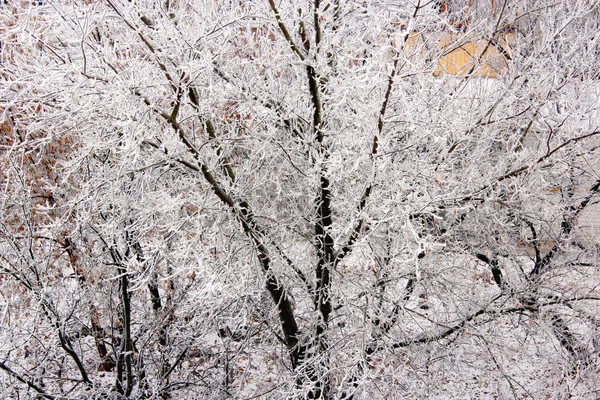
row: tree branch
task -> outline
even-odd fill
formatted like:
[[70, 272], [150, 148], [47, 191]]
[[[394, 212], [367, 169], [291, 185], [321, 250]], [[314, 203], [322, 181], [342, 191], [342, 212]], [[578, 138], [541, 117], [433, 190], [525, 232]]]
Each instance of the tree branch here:
[[[399, 58], [395, 56], [392, 69], [389, 77], [383, 101], [379, 113], [377, 127], [377, 133], [374, 135], [371, 147], [371, 159], [377, 155], [378, 151], [378, 144], [379, 138], [382, 134], [384, 125], [384, 120], [393, 89], [394, 83], [394, 79], [398, 71], [399, 62]], [[338, 252], [335, 261], [335, 267], [351, 252], [352, 248], [362, 233], [364, 222], [364, 217], [360, 217], [356, 223], [352, 232], [346, 243], [341, 248]], [[364, 209], [373, 189], [372, 183], [369, 183], [362, 195], [357, 208], [357, 215], [360, 215]], [[416, 17], [421, 6], [419, 0], [414, 10], [412, 18]], [[403, 42], [406, 43], [410, 35], [408, 32], [404, 38]]]
[[18, 380], [20, 382], [27, 385], [30, 388], [36, 391], [40, 397], [51, 400], [61, 400], [65, 398], [49, 394], [31, 380], [25, 378], [16, 372], [14, 371], [3, 362], [0, 362], [0, 369], [4, 370], [7, 374]]
[[[590, 202], [591, 200], [600, 188], [600, 180], [597, 180], [593, 186], [589, 189], [589, 193], [578, 206], [570, 206], [569, 211], [570, 215], [566, 216], [567, 220], [562, 225], [561, 239], [568, 237], [574, 226], [575, 221]], [[534, 267], [530, 273], [529, 277], [532, 278], [539, 276], [546, 270], [553, 258], [559, 251], [561, 241], [560, 239], [544, 257], [540, 258], [536, 252], [536, 261]]]
[[477, 258], [490, 266], [494, 281], [499, 288], [502, 289], [504, 285], [503, 276], [501, 271], [498, 265], [498, 261], [496, 257], [494, 257], [490, 260], [488, 257], [483, 254], [478, 253], [476, 256]]
[[278, 308], [278, 314], [293, 366], [295, 369], [303, 355], [303, 349], [298, 344], [298, 336], [299, 330], [295, 317], [292, 304], [288, 296], [287, 291], [271, 270], [271, 259], [267, 248], [262, 239], [268, 236], [255, 220], [254, 215], [248, 203], [244, 200], [237, 201], [232, 198], [218, 181], [207, 166], [200, 161], [200, 155], [197, 149], [187, 139], [182, 128], [177, 121], [173, 120], [170, 114], [161, 111], [152, 106], [149, 100], [138, 91], [133, 91], [136, 95], [141, 97], [145, 103], [156, 113], [170, 123], [171, 126], [187, 149], [192, 154], [198, 165], [198, 169], [217, 197], [223, 203], [232, 211], [241, 224], [245, 234], [250, 238], [256, 250], [259, 262], [266, 276], [266, 288]]
[[298, 56], [301, 61], [305, 61], [305, 56], [297, 46], [293, 40], [286, 26], [283, 22], [280, 14], [275, 4], [274, 0], [269, 0], [269, 4], [275, 16], [278, 25], [283, 35], [290, 46], [293, 52]]

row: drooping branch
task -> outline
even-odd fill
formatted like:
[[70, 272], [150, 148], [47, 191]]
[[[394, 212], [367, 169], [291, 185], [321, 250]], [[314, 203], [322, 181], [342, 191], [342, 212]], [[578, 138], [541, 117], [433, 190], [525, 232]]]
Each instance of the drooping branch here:
[[497, 258], [493, 257], [491, 260], [484, 254], [479, 253], [475, 255], [478, 259], [489, 265], [495, 282], [498, 287], [502, 289], [504, 284], [503, 277], [502, 273], [499, 267]]
[[81, 376], [82, 381], [90, 386], [92, 383], [89, 378], [86, 370], [80, 357], [74, 349], [73, 345], [70, 339], [64, 330], [64, 326], [63, 326], [56, 320], [55, 325], [58, 332], [59, 339], [61, 346], [66, 353], [72, 358], [76, 365]]
[[[574, 227], [575, 222], [581, 213], [587, 206], [600, 188], [600, 180], [597, 180], [593, 186], [589, 189], [588, 194], [580, 203], [579, 205], [571, 205], [568, 210], [568, 215], [566, 215], [561, 228], [561, 238], [563, 239], [568, 237]], [[558, 241], [549, 251], [546, 255], [540, 258], [538, 253], [534, 267], [530, 273], [530, 278], [534, 278], [542, 274], [548, 267], [554, 257], [560, 249], [561, 241]]]
[[0, 362], [0, 368], [4, 371], [10, 376], [16, 379], [20, 382], [27, 385], [30, 388], [36, 391], [40, 397], [51, 400], [59, 400], [63, 398], [61, 397], [49, 394], [42, 388], [36, 384], [33, 380], [28, 379], [24, 377], [10, 368], [5, 362]]
[[540, 245], [539, 247], [537, 232], [534, 225], [530, 222], [528, 221], [527, 223], [532, 233], [532, 238], [531, 242], [534, 248], [535, 254], [535, 263], [536, 265], [541, 262], [541, 258]]
[[589, 355], [586, 348], [577, 344], [577, 339], [564, 320], [556, 313], [552, 313], [550, 318], [553, 331], [563, 348], [574, 358], [586, 362]]

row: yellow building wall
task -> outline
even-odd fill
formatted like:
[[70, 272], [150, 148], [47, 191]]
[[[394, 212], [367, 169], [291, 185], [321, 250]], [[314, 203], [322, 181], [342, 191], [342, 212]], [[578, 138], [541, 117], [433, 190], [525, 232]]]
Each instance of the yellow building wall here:
[[427, 38], [422, 34], [413, 31], [409, 36], [404, 44], [404, 55], [409, 58], [426, 51], [430, 52], [433, 58], [438, 60], [434, 72], [435, 76], [445, 75], [465, 76], [470, 74], [474, 76], [494, 78], [507, 69], [510, 56], [510, 46], [516, 39], [515, 33], [510, 32], [497, 35], [492, 42], [488, 39], [470, 40], [465, 40], [463, 34], [457, 33], [446, 33], [432, 46], [436, 48], [431, 50], [431, 38]]

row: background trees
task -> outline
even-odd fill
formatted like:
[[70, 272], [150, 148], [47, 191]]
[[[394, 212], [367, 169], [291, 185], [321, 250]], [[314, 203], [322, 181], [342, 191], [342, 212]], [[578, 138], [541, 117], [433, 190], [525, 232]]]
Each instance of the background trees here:
[[[1, 280], [3, 286], [2, 363], [4, 393], [55, 398], [248, 398], [252, 396], [314, 398], [456, 397], [597, 396], [594, 378], [598, 367], [598, 233], [590, 227], [598, 185], [598, 5], [592, 2], [494, 4], [494, 9], [442, 9], [433, 2], [396, 3], [280, 2], [110, 2], [52, 3], [39, 7], [18, 5], [2, 8], [2, 67], [3, 89]], [[467, 52], [466, 63], [453, 72], [447, 69]]]

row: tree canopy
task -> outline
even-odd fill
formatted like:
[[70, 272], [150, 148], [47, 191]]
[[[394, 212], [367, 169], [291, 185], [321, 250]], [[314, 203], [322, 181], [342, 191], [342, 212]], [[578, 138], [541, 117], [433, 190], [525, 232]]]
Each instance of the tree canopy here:
[[461, 2], [321, 1], [114, 0], [13, 2], [0, 8], [1, 81], [0, 194], [0, 393], [11, 398], [80, 399], [317, 398], [321, 399], [458, 398], [596, 398], [600, 348], [600, 267], [598, 213], [600, 133], [600, 5], [590, 0]]

